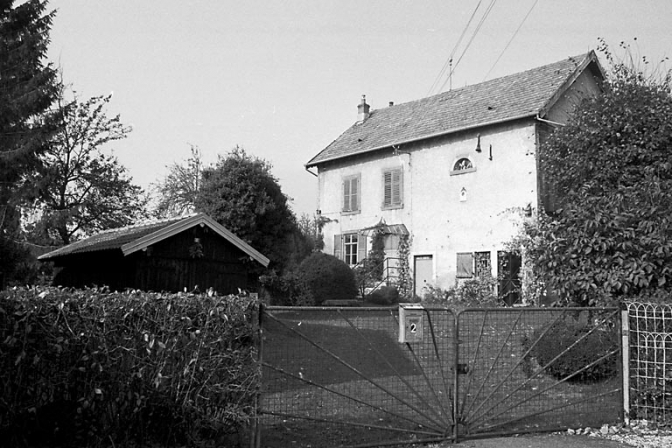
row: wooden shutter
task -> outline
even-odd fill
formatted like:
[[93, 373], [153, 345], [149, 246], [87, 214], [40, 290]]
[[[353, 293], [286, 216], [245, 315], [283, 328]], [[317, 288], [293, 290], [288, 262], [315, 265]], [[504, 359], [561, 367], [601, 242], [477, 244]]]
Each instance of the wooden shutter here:
[[402, 169], [394, 169], [383, 173], [383, 182], [384, 186], [383, 188], [384, 192], [383, 207], [398, 206], [402, 204]]
[[351, 179], [351, 182], [350, 211], [355, 211], [359, 210], [359, 177], [355, 177]]
[[368, 252], [367, 236], [359, 233], [358, 238], [358, 246], [357, 261], [358, 263], [367, 258]]
[[335, 257], [341, 260], [343, 260], [342, 243], [342, 235], [338, 234], [334, 235], [334, 246], [333, 253]]
[[350, 211], [350, 179], [345, 179], [343, 182], [343, 211]]
[[473, 277], [473, 253], [457, 253], [457, 272], [456, 274], [457, 278], [469, 278]]

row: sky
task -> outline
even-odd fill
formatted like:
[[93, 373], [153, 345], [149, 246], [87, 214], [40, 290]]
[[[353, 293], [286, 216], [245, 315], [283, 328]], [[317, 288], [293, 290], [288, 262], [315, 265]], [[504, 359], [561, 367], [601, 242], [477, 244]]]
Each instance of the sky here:
[[[194, 0], [51, 0], [48, 7], [57, 11], [52, 27], [49, 61], [62, 68], [63, 79], [82, 98], [113, 93], [107, 114], [120, 114], [122, 122], [134, 129], [127, 138], [107, 146], [128, 170], [135, 183], [145, 188], [165, 177], [172, 163], [182, 163], [190, 156], [190, 145], [199, 146], [207, 165], [239, 145], [252, 155], [268, 161], [295, 213], [313, 215], [317, 207], [317, 178], [305, 170], [305, 164], [356, 121], [357, 107], [363, 94], [373, 110], [386, 107], [390, 101], [397, 104], [551, 63], [596, 49], [602, 37], [616, 56], [624, 56], [619, 46], [624, 41], [636, 57], [645, 56], [655, 65], [665, 57], [672, 57], [672, 0], [448, 0], [420, 1], [398, 0], [284, 0], [270, 1]], [[450, 81], [443, 69], [452, 55], [454, 71]]]

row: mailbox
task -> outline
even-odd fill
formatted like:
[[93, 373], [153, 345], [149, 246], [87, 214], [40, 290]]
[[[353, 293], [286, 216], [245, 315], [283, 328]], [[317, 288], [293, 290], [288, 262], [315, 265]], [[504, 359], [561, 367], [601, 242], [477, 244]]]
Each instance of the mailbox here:
[[415, 343], [422, 342], [423, 338], [424, 318], [425, 312], [423, 306], [416, 304], [399, 304], [399, 343]]

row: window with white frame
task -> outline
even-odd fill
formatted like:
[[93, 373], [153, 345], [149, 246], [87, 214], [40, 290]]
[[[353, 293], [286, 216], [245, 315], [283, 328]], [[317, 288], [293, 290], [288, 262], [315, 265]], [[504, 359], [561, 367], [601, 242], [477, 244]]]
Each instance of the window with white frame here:
[[401, 208], [403, 205], [403, 173], [401, 168], [395, 168], [383, 172], [383, 201], [382, 208]]
[[360, 174], [348, 176], [343, 179], [343, 203], [342, 212], [347, 213], [356, 212], [360, 210]]
[[343, 246], [344, 260], [346, 264], [351, 265], [356, 265], [358, 261], [358, 233], [352, 233], [343, 235]]

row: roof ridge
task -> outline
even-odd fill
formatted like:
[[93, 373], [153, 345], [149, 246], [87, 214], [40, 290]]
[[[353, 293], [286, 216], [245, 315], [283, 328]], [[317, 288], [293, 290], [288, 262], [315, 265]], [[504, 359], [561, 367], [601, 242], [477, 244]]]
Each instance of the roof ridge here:
[[173, 221], [177, 221], [190, 218], [198, 215], [199, 213], [194, 212], [189, 214], [177, 216], [173, 216], [168, 218], [158, 218], [143, 220], [135, 223], [120, 227], [114, 228], [106, 229], [97, 233], [96, 235], [104, 235], [108, 233], [111, 233], [138, 228], [145, 227], [167, 223]]
[[465, 90], [473, 87], [486, 85], [492, 83], [500, 82], [504, 79], [508, 78], [519, 77], [527, 73], [543, 70], [551, 66], [556, 65], [570, 61], [576, 61], [577, 68], [585, 58], [589, 56], [590, 52], [586, 52], [578, 55], [567, 57], [567, 58], [550, 63], [501, 76], [484, 81], [479, 82], [474, 84], [470, 84], [457, 88], [420, 98], [397, 104], [395, 102], [394, 106], [383, 107], [371, 110], [371, 114], [377, 111], [390, 109], [390, 107], [395, 107], [413, 104], [414, 103], [427, 101], [431, 98], [446, 96], [449, 94], [457, 95], [461, 93]]

